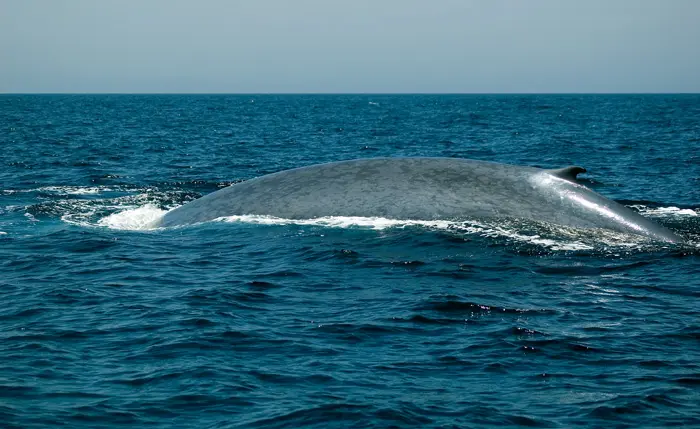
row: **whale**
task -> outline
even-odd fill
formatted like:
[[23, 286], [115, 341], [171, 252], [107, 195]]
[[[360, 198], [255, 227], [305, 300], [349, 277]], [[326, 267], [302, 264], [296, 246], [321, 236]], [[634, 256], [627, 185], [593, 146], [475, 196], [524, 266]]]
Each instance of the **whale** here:
[[581, 183], [577, 176], [587, 170], [578, 166], [549, 169], [459, 158], [419, 157], [389, 157], [356, 159], [306, 166], [265, 175], [228, 186], [169, 211], [158, 222], [157, 227], [183, 226], [238, 215], [260, 215], [291, 219], [310, 219], [334, 216], [361, 217], [375, 217], [404, 220], [438, 220], [521, 219], [583, 229], [597, 228], [641, 236], [654, 240], [675, 243], [683, 240], [677, 234], [632, 210], [593, 191]]

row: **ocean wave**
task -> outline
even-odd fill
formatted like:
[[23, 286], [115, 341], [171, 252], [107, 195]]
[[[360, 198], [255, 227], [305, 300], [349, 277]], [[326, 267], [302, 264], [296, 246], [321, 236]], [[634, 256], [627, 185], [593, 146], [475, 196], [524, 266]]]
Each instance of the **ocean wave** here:
[[110, 192], [123, 191], [124, 189], [120, 187], [87, 186], [86, 186], [44, 186], [44, 187], [25, 189], [6, 189], [1, 191], [5, 194], [34, 193], [39, 192], [50, 193], [58, 195], [95, 195], [106, 192]]
[[650, 207], [643, 205], [632, 205], [630, 207], [639, 211], [641, 215], [652, 217], [695, 217], [700, 216], [700, 209], [685, 208], [685, 209], [674, 206], [664, 207]]

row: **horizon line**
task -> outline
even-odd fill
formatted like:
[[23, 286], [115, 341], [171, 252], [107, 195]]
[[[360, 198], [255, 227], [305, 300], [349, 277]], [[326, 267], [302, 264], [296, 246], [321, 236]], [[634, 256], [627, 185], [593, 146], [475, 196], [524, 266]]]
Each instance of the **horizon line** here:
[[606, 92], [108, 92], [77, 92], [58, 91], [54, 92], [0, 92], [0, 96], [15, 95], [238, 95], [242, 96], [255, 95], [365, 95], [473, 95], [698, 95], [700, 92]]

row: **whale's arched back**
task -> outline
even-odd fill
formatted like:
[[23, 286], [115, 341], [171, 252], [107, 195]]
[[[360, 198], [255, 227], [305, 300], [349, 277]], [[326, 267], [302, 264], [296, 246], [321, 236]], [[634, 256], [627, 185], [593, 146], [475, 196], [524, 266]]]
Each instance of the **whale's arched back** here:
[[360, 159], [308, 166], [266, 175], [232, 185], [168, 212], [159, 225], [165, 227], [196, 223], [234, 215], [266, 215], [292, 219], [306, 219], [330, 216], [380, 217], [407, 220], [498, 218], [522, 218], [581, 228], [603, 228], [646, 236], [654, 239], [673, 242], [682, 240], [676, 234], [629, 209], [600, 195], [576, 182], [576, 176], [587, 170], [577, 166], [550, 170], [466, 159], [406, 157]]

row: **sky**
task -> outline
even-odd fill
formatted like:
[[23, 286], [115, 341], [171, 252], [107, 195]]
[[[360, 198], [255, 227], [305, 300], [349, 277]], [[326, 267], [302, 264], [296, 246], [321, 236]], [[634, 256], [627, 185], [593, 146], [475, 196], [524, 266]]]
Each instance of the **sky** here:
[[700, 0], [32, 0], [0, 0], [0, 93], [484, 93], [561, 93], [700, 92]]

